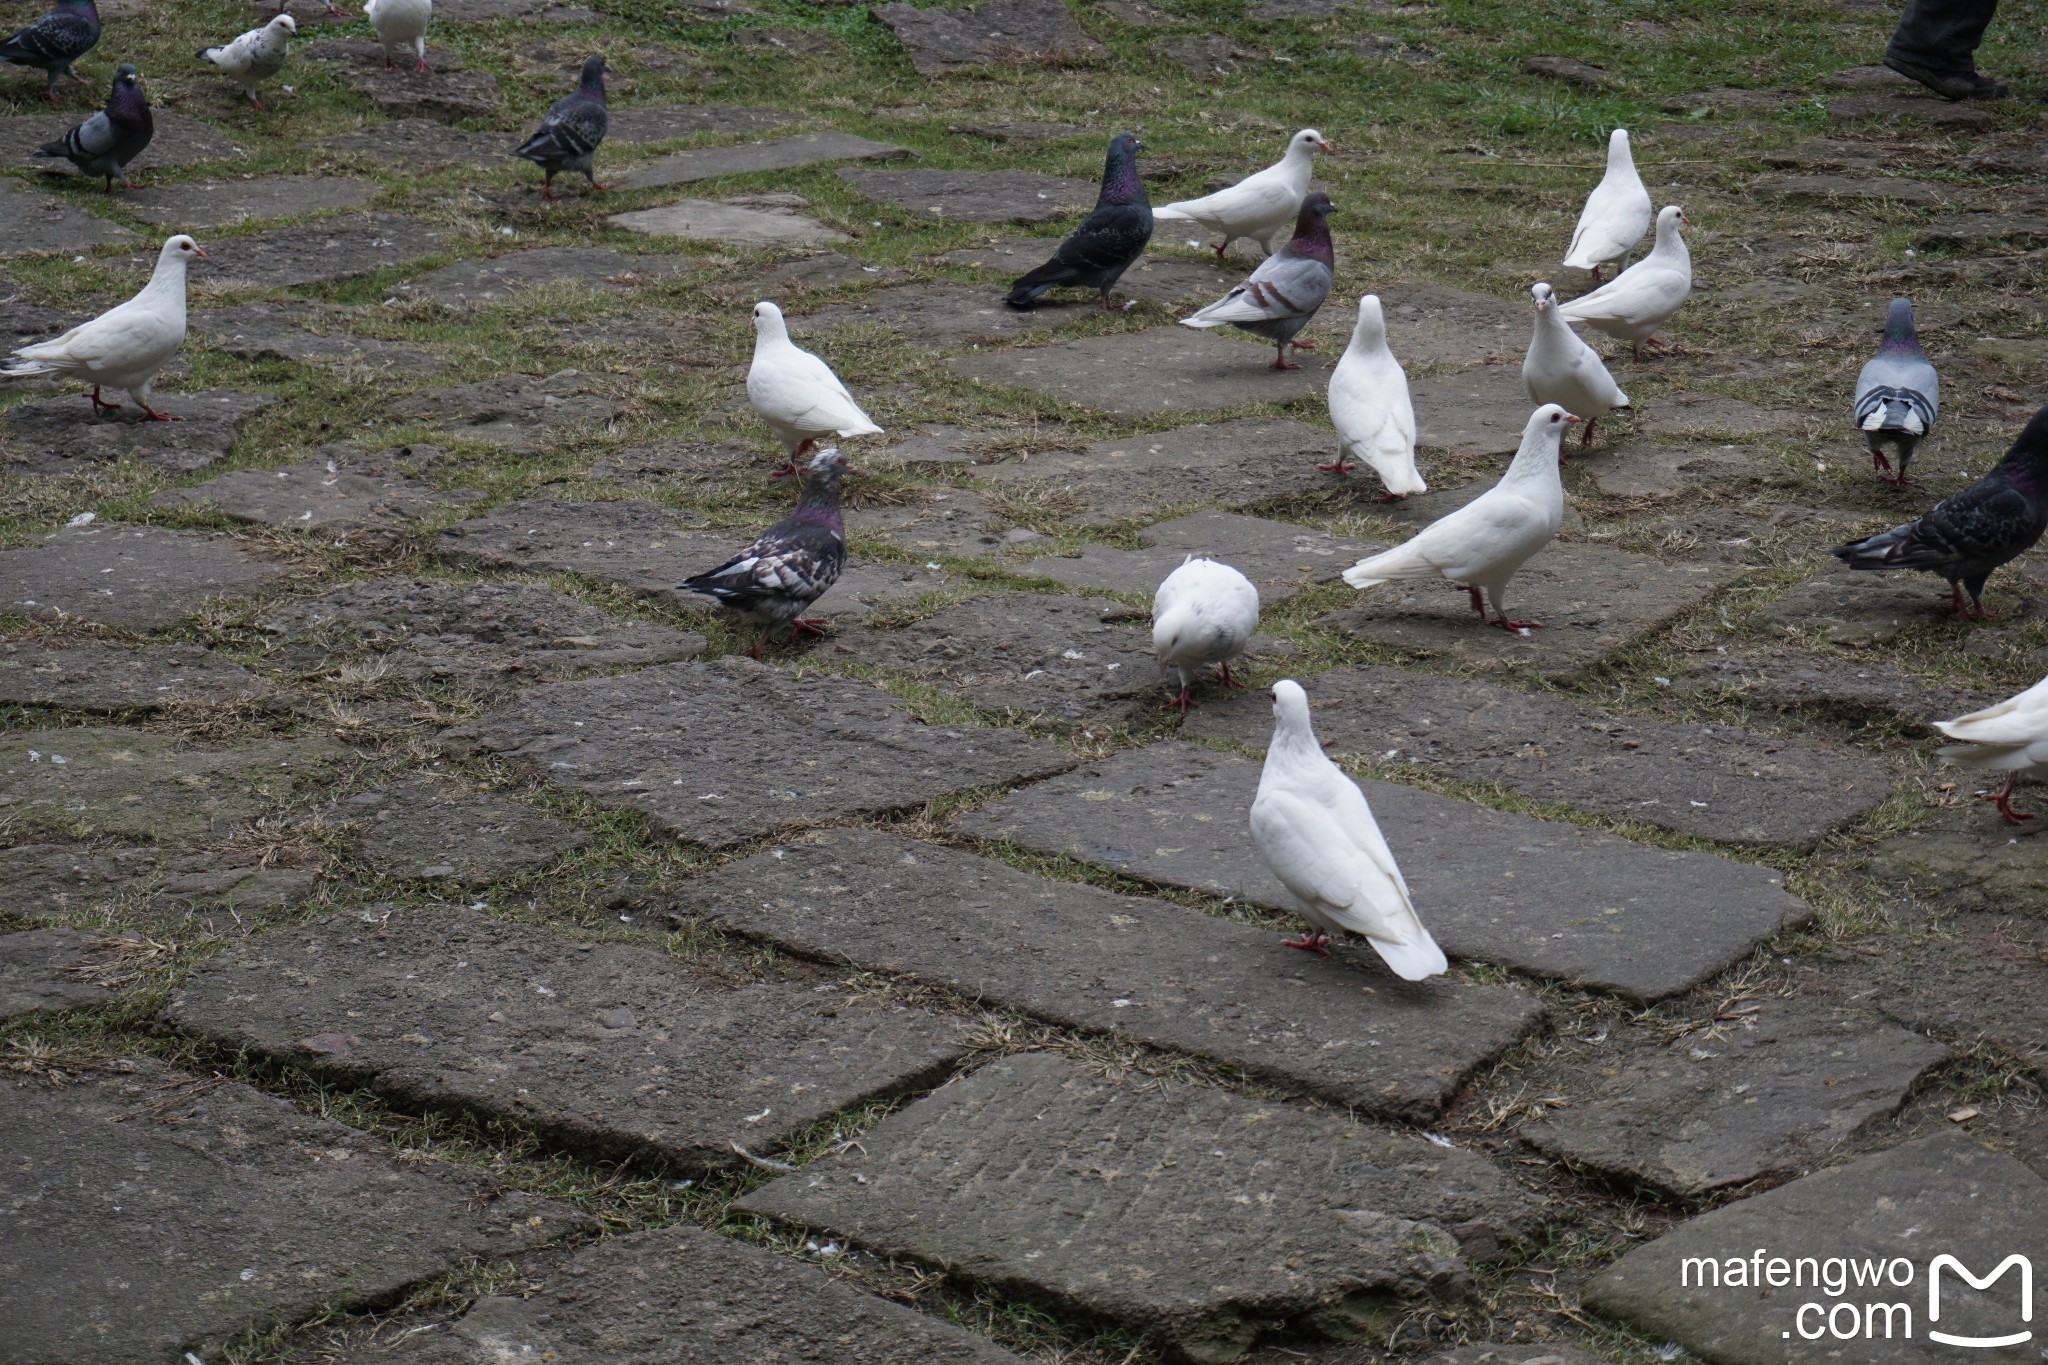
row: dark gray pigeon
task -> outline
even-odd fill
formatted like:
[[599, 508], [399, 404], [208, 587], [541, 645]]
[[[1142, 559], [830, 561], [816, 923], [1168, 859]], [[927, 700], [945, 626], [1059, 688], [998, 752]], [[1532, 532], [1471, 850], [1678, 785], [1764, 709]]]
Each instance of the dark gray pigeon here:
[[39, 157], [69, 159], [83, 174], [104, 176], [109, 194], [115, 178], [120, 177], [124, 188], [130, 188], [124, 169], [152, 142], [154, 121], [135, 66], [123, 64], [117, 68], [106, 107], [66, 133], [61, 139], [45, 144], [34, 154]]
[[763, 626], [763, 633], [749, 652], [758, 659], [776, 625], [790, 622], [792, 643], [800, 632], [820, 633], [821, 621], [801, 615], [839, 579], [846, 560], [845, 534], [840, 505], [840, 481], [847, 469], [846, 459], [837, 448], [826, 448], [813, 456], [803, 473], [803, 490], [795, 511], [760, 535], [739, 554], [713, 570], [688, 578], [680, 587], [715, 599], [721, 606]]
[[1293, 340], [1322, 306], [1334, 281], [1334, 252], [1326, 216], [1335, 208], [1326, 194], [1315, 193], [1303, 201], [1293, 238], [1279, 251], [1265, 260], [1246, 281], [1181, 323], [1194, 328], [1208, 328], [1228, 324], [1274, 341], [1279, 352], [1270, 369], [1300, 368], [1286, 358], [1288, 344], [1310, 350], [1312, 344]]
[[1951, 583], [1951, 608], [1957, 615], [1984, 617], [1980, 594], [1991, 572], [2034, 547], [2048, 527], [2048, 405], [2038, 411], [2000, 462], [1977, 482], [1943, 500], [1919, 519], [1830, 551], [1856, 570], [1916, 569], [1938, 574]]
[[[1911, 304], [1906, 298], [1894, 298], [1889, 306], [1882, 342], [1875, 356], [1863, 365], [1858, 378], [1853, 416], [1876, 468], [1888, 482], [1908, 487], [1907, 468], [1918, 444], [1930, 432], [1939, 408], [1939, 379], [1917, 340]], [[1897, 458], [1896, 474], [1886, 452], [1887, 446]]]
[[101, 23], [93, 0], [56, 0], [54, 9], [0, 42], [0, 59], [11, 64], [42, 69], [47, 75], [46, 95], [55, 103], [58, 77], [67, 76], [81, 85], [90, 83], [74, 71], [71, 65], [95, 46], [101, 34]]
[[1101, 308], [1110, 309], [1109, 293], [1121, 276], [1143, 254], [1153, 232], [1153, 214], [1137, 168], [1137, 154], [1143, 144], [1133, 134], [1117, 134], [1109, 143], [1098, 201], [1093, 211], [1059, 246], [1050, 261], [1017, 279], [1004, 300], [1010, 307], [1025, 311], [1054, 286], [1098, 289]]
[[606, 65], [604, 56], [594, 55], [585, 61], [578, 90], [552, 104], [535, 133], [511, 154], [533, 161], [544, 170], [543, 198], [554, 199], [550, 185], [555, 175], [569, 170], [583, 174], [595, 190], [605, 188], [594, 180], [593, 155], [607, 133], [608, 119], [604, 78]]

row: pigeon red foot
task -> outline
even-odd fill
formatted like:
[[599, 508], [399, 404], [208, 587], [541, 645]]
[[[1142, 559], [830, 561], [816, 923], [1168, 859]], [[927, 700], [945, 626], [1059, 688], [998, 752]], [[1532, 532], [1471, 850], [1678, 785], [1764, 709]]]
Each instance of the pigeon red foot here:
[[96, 415], [103, 411], [112, 411], [120, 409], [123, 405], [117, 402], [111, 402], [103, 400], [100, 395], [100, 386], [95, 385], [87, 394], [93, 406]]
[[1222, 663], [1218, 665], [1221, 684], [1228, 688], [1242, 689], [1248, 685], [1232, 676], [1228, 663]]
[[1510, 618], [1504, 614], [1492, 620], [1488, 624], [1512, 633], [1519, 633], [1526, 630], [1541, 628], [1542, 622], [1530, 620], [1518, 620]]
[[2012, 791], [2018, 775], [2012, 772], [1997, 792], [1983, 794], [1982, 799], [1992, 801], [2009, 825], [2017, 825], [2024, 821], [2036, 818], [2035, 813], [2015, 810], [2011, 803]]
[[1288, 938], [1281, 940], [1282, 945], [1312, 952], [1325, 957], [1330, 956], [1328, 945], [1331, 937], [1326, 933], [1318, 931], [1311, 931], [1294, 938]]
[[1316, 467], [1319, 472], [1329, 472], [1344, 476], [1348, 475], [1359, 466], [1354, 462], [1347, 462], [1340, 453], [1332, 462], [1319, 463]]
[[1184, 715], [1190, 710], [1199, 709], [1199, 704], [1193, 701], [1190, 690], [1187, 686], [1183, 686], [1176, 698], [1169, 702], [1169, 707], [1177, 710]]

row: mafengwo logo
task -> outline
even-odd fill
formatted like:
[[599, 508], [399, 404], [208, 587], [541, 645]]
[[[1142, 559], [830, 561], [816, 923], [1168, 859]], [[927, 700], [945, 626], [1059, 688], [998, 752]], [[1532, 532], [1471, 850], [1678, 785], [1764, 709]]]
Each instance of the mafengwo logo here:
[[[1953, 1254], [1937, 1254], [1922, 1271], [1911, 1259], [1781, 1257], [1759, 1248], [1746, 1258], [1685, 1258], [1681, 1263], [1681, 1289], [1787, 1290], [1788, 1320], [1780, 1335], [1787, 1340], [1853, 1342], [1925, 1340], [1948, 1347], [1982, 1350], [2020, 1346], [2033, 1341], [2033, 1265], [2026, 1255], [2010, 1254], [1981, 1276]], [[1812, 1291], [1802, 1301], [1797, 1291]]]

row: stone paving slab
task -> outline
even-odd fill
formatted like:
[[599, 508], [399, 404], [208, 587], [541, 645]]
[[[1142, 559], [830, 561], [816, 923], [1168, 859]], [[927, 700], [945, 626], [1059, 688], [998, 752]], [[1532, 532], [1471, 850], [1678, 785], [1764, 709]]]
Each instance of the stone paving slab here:
[[1968, 129], [1990, 126], [1996, 118], [1987, 110], [1972, 105], [1954, 104], [1938, 97], [1889, 94], [1861, 94], [1841, 97], [1828, 102], [1827, 109], [1830, 121], [1854, 123], [1879, 120], [1907, 124], [1919, 124], [1936, 129]]
[[1086, 62], [1102, 56], [1105, 50], [1080, 27], [1061, 0], [987, 0], [976, 6], [933, 10], [905, 3], [882, 4], [870, 9], [873, 17], [888, 27], [905, 46], [919, 75], [931, 78], [978, 66], [1028, 62], [1034, 65]]
[[1492, 1343], [1474, 1343], [1425, 1358], [1419, 1365], [1602, 1365], [1595, 1357], [1573, 1347], [1554, 1343], [1511, 1345]]
[[0, 553], [0, 611], [40, 617], [61, 616], [143, 631], [169, 628], [210, 597], [252, 593], [287, 572], [289, 566], [253, 556], [224, 534], [106, 525], [63, 530], [35, 545]]
[[[1769, 869], [1690, 852], [1651, 848], [1591, 829], [1489, 809], [1394, 783], [1362, 780], [1362, 786], [1422, 916], [1447, 953], [1643, 1000], [1658, 999], [1689, 988], [1752, 951], [1765, 938], [1808, 913]], [[1292, 913], [1296, 903], [1262, 862], [1249, 836], [1248, 813], [1259, 779], [1259, 763], [1183, 742], [1137, 748], [1006, 796], [952, 820], [950, 829], [1073, 858], [1162, 885], [1184, 887]]]
[[[1815, 1314], [1797, 1315], [1805, 1301], [1834, 1306], [1808, 1269], [1804, 1287], [1729, 1282], [1729, 1263], [1762, 1248], [1767, 1257], [1864, 1260], [1905, 1257], [1912, 1271], [1907, 1287], [1851, 1288], [1844, 1298], [1859, 1319], [1853, 1359], [1875, 1365], [1953, 1361], [1959, 1351], [1928, 1339], [1929, 1260], [1940, 1253], [1954, 1256], [1974, 1275], [1989, 1275], [2006, 1257], [2017, 1254], [2038, 1265], [2048, 1253], [2048, 1234], [2039, 1215], [2048, 1184], [2012, 1156], [1988, 1150], [1965, 1135], [1945, 1133], [1913, 1141], [1702, 1215], [1622, 1258], [1593, 1279], [1585, 1296], [1589, 1306], [1657, 1340], [1673, 1341], [1700, 1358], [1735, 1365], [1819, 1365], [1844, 1360], [1844, 1344], [1825, 1334], [1807, 1341]], [[1939, 1331], [1966, 1337], [2006, 1336], [2015, 1330], [2017, 1296], [2010, 1279], [1978, 1292], [1951, 1272], [1939, 1282]], [[1881, 1326], [1867, 1339], [1860, 1331], [1864, 1305], [1901, 1301], [1915, 1318], [1915, 1334], [1890, 1338]], [[1710, 1258], [1722, 1274], [1717, 1285], [1701, 1286], [1698, 1266], [1689, 1287], [1680, 1280], [1683, 1259]]]
[[683, 840], [721, 849], [791, 824], [903, 809], [948, 793], [1052, 774], [1069, 763], [1059, 746], [1015, 731], [919, 723], [882, 689], [845, 678], [790, 675], [739, 655], [709, 663], [663, 665], [616, 677], [546, 685], [528, 690], [475, 721], [443, 733], [444, 745], [501, 755], [555, 783], [576, 787], [607, 806], [639, 811], [657, 828]]
[[614, 215], [607, 220], [611, 225], [650, 236], [716, 241], [743, 246], [806, 245], [850, 241], [849, 235], [787, 208], [764, 208], [697, 199], [684, 199], [670, 205]]
[[[158, 107], [151, 110], [155, 137], [128, 167], [130, 176], [160, 168], [180, 168], [214, 161], [240, 159], [246, 155], [238, 135], [176, 111]], [[45, 143], [59, 139], [85, 116], [80, 110], [59, 110], [50, 112], [24, 114], [0, 119], [0, 147], [29, 152]], [[53, 170], [48, 160], [28, 161], [22, 161], [44, 171], [54, 179], [74, 178], [71, 169]], [[98, 109], [101, 100], [94, 98], [92, 107]]]
[[1464, 457], [1512, 455], [1534, 408], [1522, 382], [1520, 364], [1499, 364], [1418, 380], [1411, 384], [1411, 399], [1415, 413], [1418, 447]]
[[[1963, 799], [1954, 805], [1913, 812], [1909, 829], [1882, 842], [1872, 853], [1866, 869], [1888, 887], [1921, 896], [1954, 910], [2037, 910], [2048, 896], [2048, 839], [2042, 838], [2039, 820], [2017, 827], [2008, 825], [1988, 803], [1974, 799], [1974, 793], [1995, 791], [2002, 777], [1998, 774], [1950, 769], [1941, 780], [1956, 782]], [[2039, 787], [2022, 786], [2017, 793], [2022, 809], [2035, 809]]]
[[101, 836], [172, 838], [202, 834], [256, 816], [294, 799], [322, 762], [342, 754], [338, 745], [323, 739], [253, 739], [222, 749], [187, 748], [165, 735], [112, 727], [94, 726], [17, 732], [0, 737], [0, 811], [31, 825]]
[[485, 496], [472, 490], [441, 490], [425, 482], [396, 474], [343, 465], [330, 456], [318, 456], [284, 468], [236, 470], [194, 486], [168, 490], [151, 497], [152, 507], [190, 506], [211, 508], [236, 521], [275, 526], [285, 529], [344, 534], [374, 528], [401, 529]]
[[1299, 370], [1278, 372], [1266, 368], [1274, 353], [1251, 338], [1173, 326], [1132, 333], [1087, 337], [1055, 345], [1016, 348], [951, 357], [947, 366], [960, 377], [988, 384], [1022, 388], [1081, 407], [1131, 419], [1204, 412], [1308, 398], [1321, 404], [1332, 361], [1327, 355], [1302, 353]]
[[1077, 557], [1047, 556], [1016, 567], [1019, 573], [1048, 578], [1076, 587], [1104, 589], [1150, 597], [1162, 581], [1192, 553], [1213, 557], [1233, 565], [1255, 583], [1264, 607], [1277, 605], [1316, 583], [1332, 581], [1359, 559], [1383, 546], [1333, 536], [1314, 528], [1233, 513], [1209, 511], [1151, 525], [1137, 534], [1149, 548], [1132, 551], [1090, 545]]
[[[1938, 578], [1918, 573], [1858, 573], [1836, 565], [1799, 583], [1757, 612], [1754, 624], [1770, 636], [1828, 642], [1850, 649], [1874, 648], [1892, 643], [1904, 634], [1950, 618], [1947, 585]], [[1998, 610], [1997, 598], [2025, 584], [2008, 569], [1987, 587], [1988, 606]]]
[[1369, 952], [1313, 961], [1280, 943], [1275, 932], [1150, 899], [1116, 895], [1085, 884], [1048, 880], [982, 857], [871, 830], [816, 832], [686, 883], [675, 902], [679, 914], [705, 917], [805, 956], [934, 981], [967, 995], [1071, 1027], [1112, 1032], [1175, 1051], [1197, 1053], [1376, 1113], [1417, 1122], [1431, 1120], [1474, 1072], [1544, 1021], [1541, 1003], [1523, 991], [1445, 980], [1410, 985], [1392, 977]]
[[348, 329], [360, 326], [360, 315], [350, 308], [297, 302], [259, 301], [222, 309], [197, 310], [188, 316], [190, 332], [218, 349], [242, 359], [288, 361], [354, 370], [393, 372], [412, 379], [445, 367], [447, 357], [407, 343], [388, 341]]
[[973, 171], [924, 168], [888, 171], [842, 168], [837, 174], [865, 196], [897, 206], [918, 218], [991, 223], [1040, 223], [1093, 207], [1099, 188], [1098, 182], [1024, 171]]
[[1313, 467], [1334, 452], [1334, 436], [1300, 422], [1269, 418], [1242, 418], [1096, 442], [1078, 450], [1041, 450], [1019, 460], [977, 467], [975, 475], [1002, 484], [1041, 488], [1065, 498], [1054, 505], [1070, 510], [1065, 519], [1079, 526], [1103, 526], [1151, 517], [1166, 509], [1204, 502], [1242, 511], [1320, 488], [1329, 480]]
[[126, 457], [163, 470], [186, 471], [203, 468], [228, 455], [247, 421], [276, 402], [270, 393], [207, 390], [193, 393], [157, 393], [152, 401], [157, 408], [182, 420], [167, 423], [141, 420], [135, 407], [123, 398], [121, 411], [99, 415], [77, 394], [20, 404], [8, 410], [6, 427], [0, 430], [0, 470], [16, 474], [62, 473], [85, 464], [110, 464]]
[[1385, 584], [1360, 593], [1355, 606], [1339, 610], [1320, 621], [1344, 633], [1422, 656], [1493, 669], [1526, 668], [1555, 678], [1575, 675], [1586, 665], [1664, 628], [1706, 601], [1740, 574], [1723, 564], [1663, 560], [1603, 546], [1553, 542], [1522, 568], [1508, 590], [1510, 614], [1544, 623], [1528, 635], [1511, 635], [1483, 624], [1464, 593], [1437, 579]]
[[61, 200], [32, 192], [11, 178], [0, 178], [0, 258], [30, 253], [75, 253], [86, 248], [133, 239], [137, 234], [125, 227], [75, 207]]
[[735, 1207], [837, 1232], [879, 1253], [914, 1258], [972, 1282], [990, 1282], [1163, 1339], [1180, 1359], [1227, 1361], [1242, 1355], [1260, 1330], [1329, 1306], [1316, 1320], [1387, 1329], [1416, 1297], [1456, 1297], [1467, 1285], [1461, 1242], [1475, 1255], [1528, 1237], [1543, 1218], [1543, 1206], [1475, 1155], [1361, 1127], [1327, 1115], [1171, 1081], [1118, 1084], [1050, 1054], [1002, 1059], [889, 1117], [863, 1136], [861, 1150], [827, 1158], [742, 1197]]
[[41, 929], [0, 934], [0, 1022], [32, 1013], [98, 1003], [109, 998], [106, 989], [71, 972], [89, 959], [96, 934], [70, 929]]
[[0, 850], [0, 909], [33, 923], [154, 923], [221, 908], [230, 922], [237, 911], [265, 910], [300, 903], [311, 895], [319, 878], [316, 870], [263, 862], [260, 850], [226, 854], [210, 850], [193, 853], [135, 845], [80, 846], [22, 843]]
[[[1243, 272], [1232, 266], [1218, 266], [1211, 262], [1147, 254], [1133, 264], [1119, 280], [1112, 297], [1143, 299], [1164, 304], [1182, 303], [1197, 304], [1220, 298], [1243, 279]], [[934, 258], [939, 263], [978, 270], [1007, 282], [1047, 262], [1060, 243], [1060, 238], [1007, 236], [983, 245], [949, 251]], [[1063, 291], [1040, 302], [1038, 312], [1050, 308], [1053, 314], [1083, 312], [1094, 306], [1093, 291]], [[1066, 310], [1051, 306], [1062, 301], [1074, 305]], [[992, 295], [999, 303], [1001, 290]]]
[[175, 1073], [154, 1060], [135, 1059], [120, 1074], [88, 1073], [57, 1087], [25, 1076], [10, 1078], [0, 1110], [0, 1142], [11, 1155], [0, 1178], [8, 1235], [0, 1241], [0, 1314], [8, 1320], [10, 1350], [21, 1360], [172, 1361], [189, 1352], [210, 1357], [246, 1329], [296, 1323], [323, 1311], [388, 1305], [409, 1289], [471, 1262], [511, 1257], [565, 1236], [593, 1234], [597, 1222], [567, 1205], [514, 1192], [440, 1163], [403, 1162], [380, 1141], [237, 1083]]
[[683, 1161], [697, 1167], [737, 1164], [728, 1144], [771, 1150], [838, 1110], [936, 1083], [967, 1053], [954, 1039], [957, 1021], [886, 1003], [864, 1003], [795, 983], [730, 984], [652, 947], [586, 940], [465, 910], [437, 907], [365, 916], [345, 915], [248, 940], [198, 967], [173, 994], [168, 1016], [180, 1027], [229, 1048], [248, 1048], [374, 1091], [406, 1108], [487, 1114], [538, 1131], [554, 1143], [609, 1158]]
[[733, 133], [771, 130], [795, 121], [797, 115], [781, 110], [756, 107], [665, 103], [608, 109], [607, 142], [626, 145], [660, 142], [703, 133]]
[[0, 702], [93, 711], [157, 710], [173, 706], [226, 705], [269, 698], [275, 694], [274, 685], [206, 648], [188, 644], [148, 645], [132, 648], [90, 641], [42, 644], [6, 640], [0, 643]]
[[340, 177], [284, 175], [186, 182], [173, 185], [149, 186], [124, 194], [121, 208], [142, 221], [175, 230], [191, 232], [253, 220], [294, 216], [324, 210], [361, 208], [382, 188], [369, 180]]
[[[195, 270], [192, 280], [201, 285], [281, 288], [332, 282], [406, 264], [440, 252], [451, 239], [452, 229], [397, 213], [379, 211], [340, 215], [311, 223], [208, 241], [208, 259]], [[140, 277], [155, 265], [156, 251], [112, 259], [112, 264]]]
[[401, 297], [424, 297], [450, 307], [486, 306], [506, 301], [521, 290], [553, 284], [570, 284], [592, 288], [635, 289], [688, 268], [690, 262], [683, 257], [627, 253], [604, 247], [544, 247], [493, 257], [457, 262], [398, 285], [395, 292]]
[[[994, 528], [1004, 519], [985, 495], [973, 490], [942, 487], [891, 490], [891, 496], [904, 499], [890, 506], [858, 509], [855, 536], [857, 543], [878, 542], [919, 556], [981, 557], [1042, 538], [1039, 532], [1013, 526], [1000, 531]], [[744, 457], [750, 465], [756, 454], [749, 449]]]
[[1742, 440], [1799, 433], [1807, 429], [1813, 419], [1807, 415], [1792, 411], [1768, 409], [1717, 394], [1668, 392], [1658, 394], [1653, 402], [1645, 401], [1637, 430], [1651, 438], [1676, 440]]
[[1600, 1079], [1592, 1096], [1520, 1127], [1519, 1136], [1547, 1154], [1615, 1180], [1640, 1183], [1686, 1199], [1809, 1167], [1896, 1114], [1922, 1076], [1951, 1055], [1945, 1046], [1866, 1015], [1773, 1000], [1754, 1010], [1654, 1048], [1583, 1058], [1579, 1071], [1597, 1066]]
[[334, 65], [341, 80], [388, 118], [418, 117], [453, 123], [491, 118], [502, 103], [497, 78], [486, 72], [464, 69], [462, 62], [440, 48], [428, 47], [428, 72], [415, 71], [409, 61], [386, 69], [384, 48], [376, 42], [321, 39], [300, 45], [294, 55]]
[[787, 170], [845, 160], [890, 161], [910, 157], [910, 149], [828, 129], [761, 142], [685, 149], [634, 166], [612, 181], [620, 188], [637, 189], [687, 184], [720, 176]]
[[398, 118], [318, 139], [316, 145], [390, 167], [406, 174], [421, 175], [452, 163], [486, 166], [502, 166], [506, 153], [506, 139], [504, 134], [472, 132], [422, 118]]
[[[1492, 684], [1395, 668], [1359, 667], [1316, 674], [1302, 680], [1317, 716], [1317, 736], [1330, 750], [1430, 767], [1450, 777], [1500, 782], [1533, 799], [1636, 820], [1732, 843], [1783, 844], [1809, 850], [1826, 834], [1865, 813], [1888, 795], [1891, 787], [1884, 769], [1854, 751], [1767, 737], [1729, 725], [1682, 724], [1610, 713], [1565, 698], [1516, 692]], [[1262, 748], [1274, 727], [1269, 696], [1223, 700], [1189, 716], [1183, 731], [1191, 738], [1228, 738]]]
[[532, 806], [431, 777], [420, 776], [392, 782], [344, 797], [316, 814], [325, 824], [347, 826], [360, 832], [355, 844], [358, 855], [388, 877], [479, 887], [542, 867], [589, 842], [588, 832]]
[[1000, 292], [988, 287], [936, 282], [904, 285], [870, 292], [829, 306], [804, 318], [811, 327], [833, 329], [855, 324], [875, 325], [905, 334], [913, 343], [932, 349], [984, 341], [1001, 341], [1029, 336], [1088, 315], [1089, 308], [1042, 307], [1021, 311], [1005, 306]]
[[452, 436], [489, 443], [516, 451], [530, 451], [562, 441], [570, 431], [610, 424], [626, 413], [626, 403], [606, 392], [598, 377], [569, 368], [547, 376], [513, 374], [471, 383], [422, 391], [391, 406], [392, 416], [428, 426]]
[[1767, 467], [1759, 450], [1747, 447], [1727, 446], [1705, 448], [1659, 444], [1629, 440], [1607, 452], [1593, 453], [1587, 459], [1594, 487], [1605, 496], [1634, 500], [1664, 499], [1699, 490], [1738, 491], [1756, 486]]
[[1740, 705], [1815, 716], [1840, 725], [1860, 727], [1869, 723], [1914, 725], [1931, 734], [1930, 720], [1963, 715], [2001, 700], [1994, 692], [1968, 690], [1929, 680], [1866, 655], [1850, 657], [1766, 645], [1736, 652], [1699, 655], [1671, 680], [1677, 694], [1731, 700]]

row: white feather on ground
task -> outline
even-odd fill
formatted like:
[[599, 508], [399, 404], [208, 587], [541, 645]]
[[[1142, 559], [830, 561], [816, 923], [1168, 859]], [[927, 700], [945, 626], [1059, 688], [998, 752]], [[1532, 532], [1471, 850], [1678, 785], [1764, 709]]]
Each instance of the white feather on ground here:
[[1416, 427], [1408, 378], [1388, 345], [1381, 302], [1375, 294], [1361, 297], [1352, 338], [1330, 377], [1327, 405], [1338, 436], [1338, 459], [1321, 469], [1348, 474], [1347, 462], [1364, 461], [1378, 474], [1389, 498], [1397, 499], [1428, 491], [1415, 459]]
[[1181, 685], [1177, 704], [1184, 712], [1190, 705], [1191, 671], [1210, 665], [1220, 666], [1224, 685], [1236, 685], [1229, 672], [1229, 662], [1243, 655], [1259, 621], [1260, 601], [1256, 586], [1234, 567], [1209, 558], [1190, 556], [1158, 585], [1153, 604], [1153, 645], [1161, 670], [1174, 669]]
[[1230, 243], [1243, 237], [1258, 241], [1269, 256], [1275, 251], [1274, 239], [1292, 230], [1311, 182], [1314, 152], [1331, 148], [1315, 129], [1303, 129], [1291, 139], [1282, 160], [1232, 185], [1201, 198], [1168, 204], [1153, 210], [1155, 227], [1188, 221], [1222, 237], [1222, 242], [1212, 248], [1220, 260]]
[[832, 435], [844, 438], [883, 432], [866, 414], [824, 360], [790, 342], [785, 321], [777, 305], [764, 301], [756, 304], [752, 316], [757, 339], [746, 387], [751, 405], [782, 441], [793, 463], [812, 443]]
[[1653, 202], [1633, 162], [1627, 130], [1616, 128], [1610, 136], [1605, 174], [1584, 205], [1563, 263], [1566, 267], [1590, 271], [1596, 278], [1603, 265], [1625, 258], [1652, 224]]
[[148, 284], [132, 299], [55, 338], [15, 350], [0, 374], [9, 377], [49, 376], [90, 385], [96, 400], [101, 387], [126, 391], [147, 416], [163, 418], [150, 407], [152, 379], [180, 348], [186, 332], [186, 280], [189, 261], [204, 255], [192, 237], [180, 234], [165, 241]]

